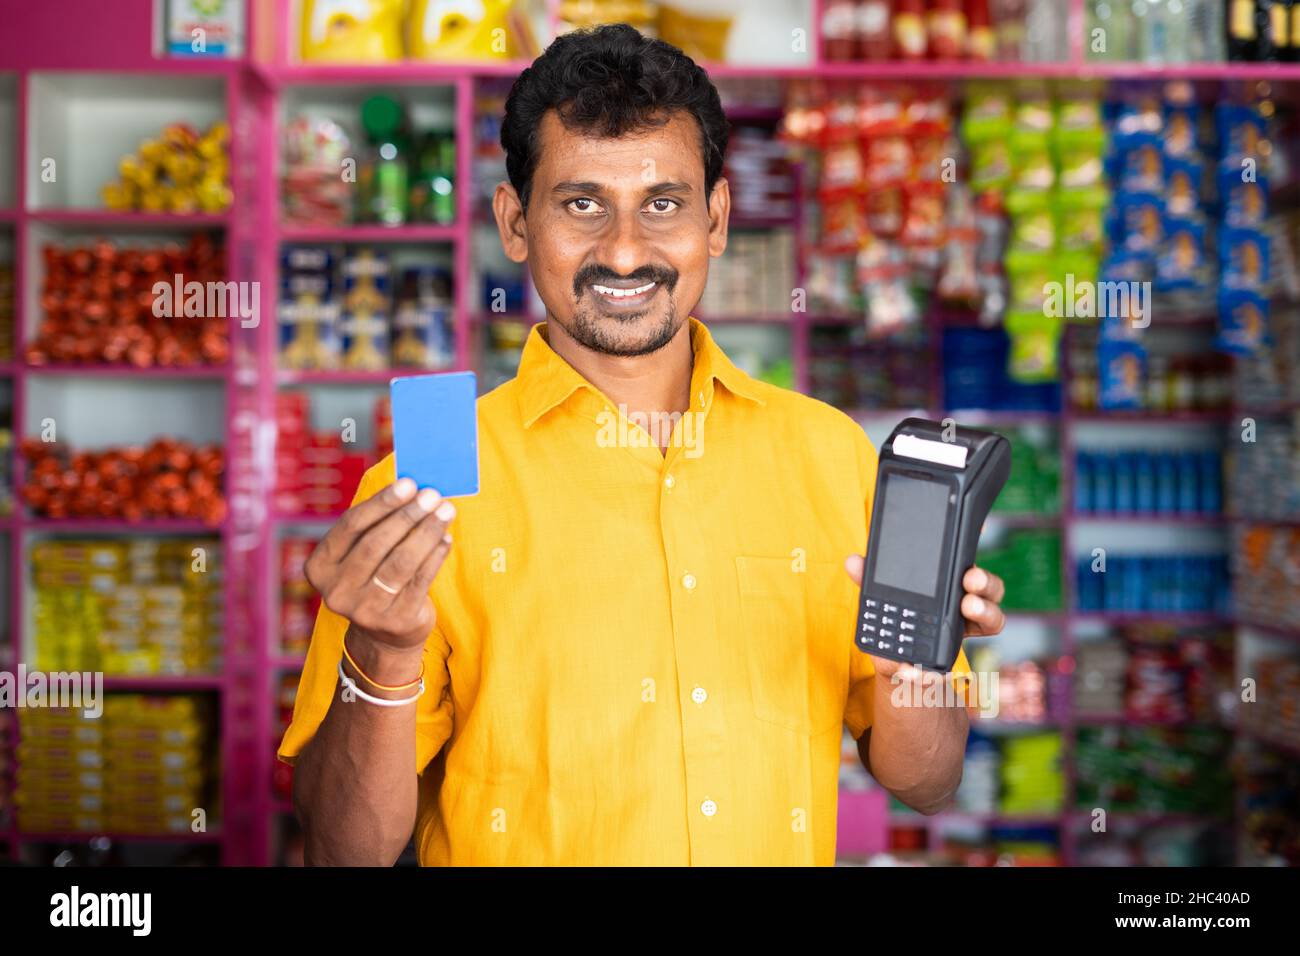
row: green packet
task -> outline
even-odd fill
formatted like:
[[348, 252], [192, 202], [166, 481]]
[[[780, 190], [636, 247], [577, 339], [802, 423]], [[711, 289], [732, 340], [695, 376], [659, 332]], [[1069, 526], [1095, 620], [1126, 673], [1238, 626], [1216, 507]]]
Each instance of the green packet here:
[[1002, 191], [1010, 184], [1012, 169], [1011, 154], [1004, 140], [995, 140], [984, 144], [971, 152], [971, 166], [968, 184], [975, 193], [993, 190]]
[[1044, 315], [1041, 311], [1016, 310], [1008, 313], [1004, 323], [1010, 340], [1007, 373], [1012, 380], [1024, 383], [1050, 382], [1059, 379], [1059, 355], [1063, 319]]
[[1009, 88], [1003, 84], [972, 84], [968, 89], [961, 125], [963, 138], [970, 146], [997, 140], [1005, 141], [1012, 127], [1014, 99]]
[[1004, 262], [1008, 283], [1009, 300], [1012, 309], [1041, 311], [1044, 303], [1046, 284], [1052, 280], [1055, 257], [1052, 251], [1021, 247], [1013, 244], [1005, 254]]
[[1109, 192], [1102, 187], [1082, 190], [1060, 190], [1055, 197], [1057, 235], [1060, 247], [1071, 250], [1099, 250], [1105, 241], [1105, 218]]

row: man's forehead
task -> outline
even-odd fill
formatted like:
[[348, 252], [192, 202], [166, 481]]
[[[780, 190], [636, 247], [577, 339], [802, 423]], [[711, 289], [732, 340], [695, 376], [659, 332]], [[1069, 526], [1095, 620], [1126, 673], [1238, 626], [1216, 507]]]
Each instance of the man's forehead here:
[[700, 154], [698, 126], [691, 115], [679, 111], [671, 114], [663, 124], [630, 131], [618, 137], [600, 136], [589, 131], [565, 128], [554, 109], [544, 115], [539, 128], [537, 172], [555, 180], [589, 180], [602, 178], [591, 174], [598, 171], [605, 175], [621, 178], [632, 176], [647, 183], [668, 179], [689, 182], [703, 181], [703, 161]]

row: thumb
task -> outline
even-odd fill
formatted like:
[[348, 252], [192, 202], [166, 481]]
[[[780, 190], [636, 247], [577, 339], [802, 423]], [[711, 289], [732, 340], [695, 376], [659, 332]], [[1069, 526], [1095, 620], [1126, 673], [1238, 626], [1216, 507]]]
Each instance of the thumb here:
[[855, 554], [850, 554], [845, 561], [845, 568], [850, 577], [859, 587], [861, 586], [864, 563], [864, 556]]

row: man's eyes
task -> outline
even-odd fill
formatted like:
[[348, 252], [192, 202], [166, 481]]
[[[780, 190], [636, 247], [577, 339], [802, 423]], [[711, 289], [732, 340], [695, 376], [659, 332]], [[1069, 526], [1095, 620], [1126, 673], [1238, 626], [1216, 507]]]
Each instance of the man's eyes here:
[[[602, 210], [596, 201], [584, 197], [580, 197], [571, 200], [566, 204], [570, 210], [580, 215], [587, 216], [598, 215]], [[645, 207], [648, 211], [658, 214], [665, 214], [675, 211], [679, 206], [678, 200], [660, 197], [649, 201]]]

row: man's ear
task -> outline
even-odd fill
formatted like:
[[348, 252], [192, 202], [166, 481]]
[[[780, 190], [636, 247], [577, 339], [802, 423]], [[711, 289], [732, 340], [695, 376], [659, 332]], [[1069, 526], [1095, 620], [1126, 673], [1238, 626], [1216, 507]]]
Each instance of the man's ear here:
[[495, 188], [492, 206], [504, 252], [511, 261], [518, 263], [525, 262], [527, 258], [527, 228], [523, 207], [515, 190], [508, 182], [501, 182]]
[[730, 206], [729, 182], [721, 176], [716, 182], [710, 195], [708, 204], [710, 223], [708, 245], [710, 257], [719, 257], [725, 252], [727, 243]]

